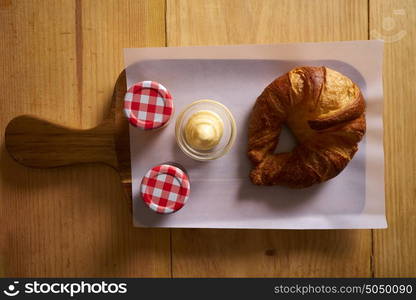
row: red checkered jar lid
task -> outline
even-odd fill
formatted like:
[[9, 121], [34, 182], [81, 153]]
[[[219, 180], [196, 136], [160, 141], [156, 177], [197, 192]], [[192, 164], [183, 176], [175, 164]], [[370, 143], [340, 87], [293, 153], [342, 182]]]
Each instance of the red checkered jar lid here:
[[135, 84], [129, 88], [124, 97], [124, 112], [129, 121], [134, 126], [146, 130], [156, 129], [165, 125], [170, 119], [173, 113], [173, 104], [172, 97], [168, 90], [161, 84], [153, 81], [143, 81]]
[[149, 208], [158, 213], [165, 214], [172, 213], [180, 209], [184, 206], [188, 199], [190, 191], [190, 182], [186, 173], [179, 167], [169, 164], [162, 164], [154, 167], [148, 171], [142, 179], [140, 191], [143, 201]]

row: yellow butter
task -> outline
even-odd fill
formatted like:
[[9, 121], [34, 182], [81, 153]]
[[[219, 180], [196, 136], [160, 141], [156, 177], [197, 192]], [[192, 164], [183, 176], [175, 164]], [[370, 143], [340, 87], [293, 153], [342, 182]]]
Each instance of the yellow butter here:
[[214, 112], [207, 110], [200, 110], [192, 115], [187, 122], [184, 128], [185, 137], [188, 144], [193, 148], [197, 150], [209, 150], [215, 147], [220, 141], [223, 134], [223, 129], [224, 125], [222, 119]]

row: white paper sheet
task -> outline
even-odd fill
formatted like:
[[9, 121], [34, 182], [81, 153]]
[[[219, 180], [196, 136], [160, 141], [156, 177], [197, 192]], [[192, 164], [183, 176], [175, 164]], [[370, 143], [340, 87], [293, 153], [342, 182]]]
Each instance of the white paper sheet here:
[[[131, 163], [132, 167], [133, 221], [135, 226], [146, 227], [237, 228], [324, 229], [349, 228], [386, 228], [384, 200], [384, 171], [382, 105], [383, 96], [382, 83], [382, 59], [383, 43], [379, 41], [356, 41], [352, 42], [311, 43], [264, 45], [156, 48], [125, 49], [125, 61], [127, 68], [127, 85], [130, 86], [136, 82], [146, 80], [158, 81], [169, 89], [174, 98], [175, 114], [170, 124], [165, 128], [156, 132], [145, 132], [130, 126]], [[344, 171], [332, 180], [306, 189], [296, 190], [278, 186], [262, 187], [252, 185], [248, 177], [251, 166], [246, 154], [247, 132], [247, 118], [258, 95], [272, 80], [293, 68], [302, 65], [328, 66], [348, 76], [360, 86], [366, 100], [367, 134], [359, 146], [359, 150]], [[175, 118], [185, 106], [196, 100], [206, 98], [215, 99], [225, 104], [232, 112], [236, 120], [238, 131], [236, 142], [231, 151], [224, 157], [212, 162], [197, 162], [185, 156], [176, 145], [174, 131]], [[176, 213], [168, 215], [158, 215], [147, 208], [139, 197], [139, 185], [142, 177], [151, 166], [167, 161], [177, 161], [187, 169], [191, 180], [191, 194], [187, 205]], [[280, 150], [289, 150], [294, 140], [286, 130], [281, 137]]]

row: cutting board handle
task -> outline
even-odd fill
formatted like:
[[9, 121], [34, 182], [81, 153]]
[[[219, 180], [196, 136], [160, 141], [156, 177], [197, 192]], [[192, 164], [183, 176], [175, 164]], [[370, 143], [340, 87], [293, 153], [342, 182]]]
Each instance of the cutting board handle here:
[[24, 115], [14, 118], [8, 125], [5, 132], [5, 145], [8, 152], [17, 162], [28, 167], [47, 168], [63, 166], [82, 163], [103, 163], [115, 168], [117, 167], [114, 143], [114, 122], [110, 120], [105, 121], [97, 127], [84, 130], [70, 128], [56, 124], [31, 116]]

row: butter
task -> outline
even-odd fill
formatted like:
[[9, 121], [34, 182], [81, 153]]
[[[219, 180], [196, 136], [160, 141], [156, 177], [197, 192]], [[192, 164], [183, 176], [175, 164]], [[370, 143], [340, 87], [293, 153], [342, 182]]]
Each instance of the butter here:
[[214, 112], [207, 110], [200, 110], [192, 115], [189, 119], [184, 128], [185, 138], [189, 146], [197, 150], [209, 150], [215, 147], [220, 141], [222, 137], [223, 133], [223, 129], [224, 125], [222, 119]]

